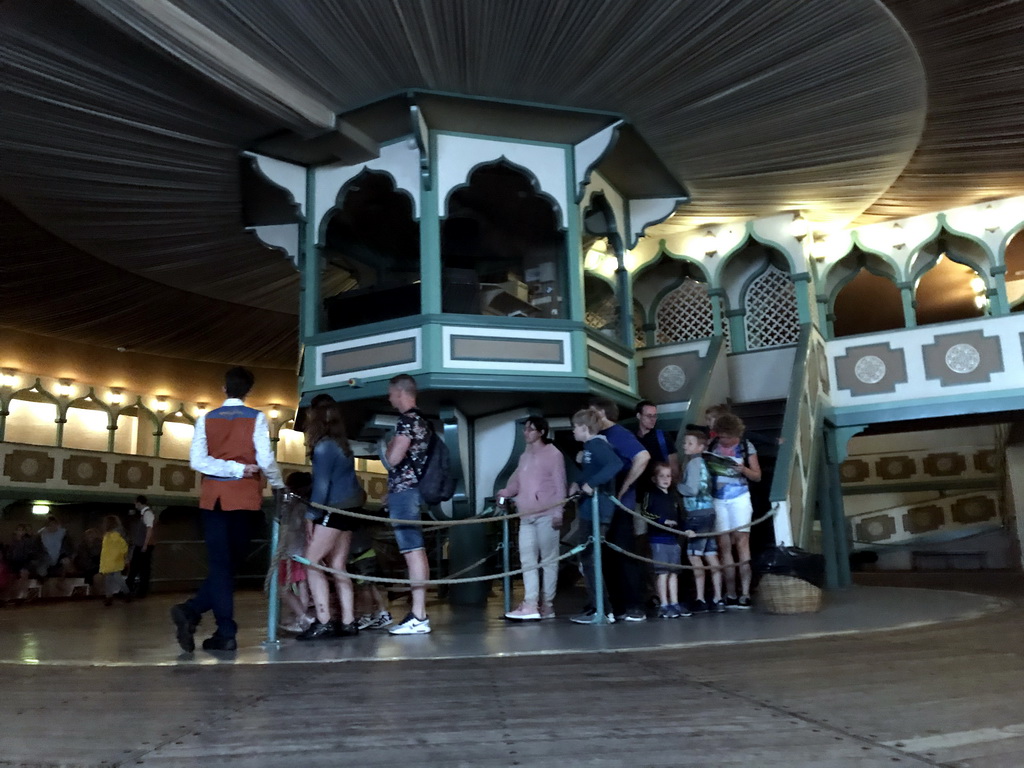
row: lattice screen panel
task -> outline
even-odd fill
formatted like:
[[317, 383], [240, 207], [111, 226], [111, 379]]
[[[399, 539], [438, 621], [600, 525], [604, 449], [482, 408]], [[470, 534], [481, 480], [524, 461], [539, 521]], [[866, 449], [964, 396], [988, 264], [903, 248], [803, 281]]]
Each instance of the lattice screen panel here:
[[655, 343], [664, 344], [706, 338], [714, 335], [713, 311], [707, 285], [687, 277], [680, 286], [664, 296], [657, 308]]
[[616, 328], [618, 321], [618, 303], [615, 296], [610, 296], [586, 308], [585, 321], [588, 326], [597, 329], [602, 329], [608, 327]]
[[799, 336], [799, 317], [795, 285], [786, 273], [771, 264], [766, 271], [756, 278], [747, 289], [746, 300], [745, 326], [748, 349], [763, 348], [795, 343]]
[[642, 305], [638, 302], [634, 302], [633, 313], [633, 324], [635, 348], [640, 349], [646, 347], [646, 334], [644, 328], [644, 322], [645, 314]]

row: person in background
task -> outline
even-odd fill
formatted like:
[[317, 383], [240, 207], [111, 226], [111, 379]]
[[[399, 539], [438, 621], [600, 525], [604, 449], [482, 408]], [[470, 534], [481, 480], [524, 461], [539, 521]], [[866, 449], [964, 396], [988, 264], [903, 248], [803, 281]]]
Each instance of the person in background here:
[[46, 523], [37, 533], [42, 555], [38, 560], [37, 572], [40, 578], [62, 577], [70, 567], [73, 548], [71, 540], [56, 515], [52, 514], [47, 517]]
[[[598, 494], [598, 511], [601, 536], [607, 531], [616, 508], [610, 497], [618, 488], [616, 478], [622, 468], [622, 462], [605, 437], [599, 433], [603, 425], [603, 418], [597, 410], [588, 408], [577, 412], [572, 419], [574, 438], [583, 444], [580, 460], [580, 490], [587, 498]], [[591, 602], [590, 607], [569, 620], [578, 624], [596, 624], [601, 622], [596, 610], [597, 595], [595, 555], [596, 541], [580, 554], [579, 565], [587, 587]], [[593, 503], [590, 498], [580, 499], [578, 515], [580, 536], [584, 539], [589, 535], [593, 524]], [[611, 605], [607, 585], [604, 589], [604, 604], [608, 622], [615, 623], [614, 615], [610, 610]], [[576, 493], [575, 482], [569, 492]]]
[[420, 526], [400, 525], [400, 521], [421, 520], [421, 497], [418, 489], [419, 477], [425, 468], [432, 427], [416, 407], [417, 389], [415, 378], [406, 374], [401, 374], [389, 380], [388, 401], [400, 414], [394, 434], [386, 447], [385, 464], [388, 470], [388, 492], [387, 503], [390, 519], [395, 522], [394, 530], [398, 547], [407, 564], [411, 586], [412, 608], [403, 621], [387, 630], [394, 635], [413, 635], [428, 634], [432, 631], [426, 609], [426, 582], [429, 577], [429, 565], [425, 550], [425, 541]]
[[[617, 404], [608, 398], [596, 397], [590, 399], [590, 405], [601, 417], [601, 432], [620, 459], [622, 467], [617, 478], [616, 497], [629, 510], [636, 510], [636, 482], [643, 475], [650, 460], [650, 454], [630, 431], [616, 423], [619, 413]], [[646, 622], [646, 570], [644, 563], [610, 549], [606, 558], [609, 590], [615, 615], [628, 622]], [[635, 517], [626, 510], [616, 506], [607, 534], [608, 542], [627, 552], [637, 554]]]
[[[636, 436], [645, 449], [650, 453], [650, 463], [667, 463], [671, 471], [673, 484], [679, 481], [681, 471], [678, 453], [673, 436], [657, 428], [658, 413], [657, 406], [649, 401], [643, 400], [636, 405], [637, 429]], [[647, 492], [652, 488], [651, 473], [644, 473], [637, 483], [639, 493]]]
[[[748, 483], [761, 481], [761, 471], [754, 445], [744, 438], [744, 425], [741, 419], [729, 412], [719, 416], [714, 423], [716, 435], [707, 446], [710, 453], [731, 459], [736, 467], [727, 475], [714, 474], [712, 482], [715, 517], [715, 530], [720, 533], [717, 544], [720, 552], [726, 591], [726, 606], [746, 609], [752, 608], [750, 593], [752, 571], [750, 563], [750, 546], [749, 539], [753, 510]], [[737, 568], [739, 572], [740, 593], [737, 597]]]
[[92, 586], [96, 577], [99, 573], [103, 536], [97, 528], [89, 528], [84, 531], [81, 539], [76, 547], [72, 562], [73, 572], [84, 579], [86, 584]]
[[234, 575], [244, 559], [250, 536], [250, 518], [262, 507], [264, 478], [276, 489], [284, 489], [284, 482], [271, 448], [268, 423], [264, 414], [245, 405], [244, 401], [255, 382], [253, 374], [245, 368], [236, 367], [226, 371], [224, 389], [227, 398], [221, 406], [197, 417], [190, 452], [190, 466], [202, 474], [200, 502], [207, 548], [208, 574], [194, 597], [171, 608], [171, 618], [176, 628], [176, 638], [181, 648], [189, 654], [195, 649], [194, 634], [203, 614], [212, 610], [217, 624], [217, 631], [203, 642], [203, 649], [209, 651], [237, 651], [237, 625], [234, 619]]
[[285, 479], [286, 486], [292, 495], [283, 507], [278, 548], [278, 573], [282, 610], [280, 625], [286, 631], [297, 633], [305, 631], [314, 622], [308, 613], [310, 602], [306, 567], [290, 558], [295, 555], [305, 556], [308, 546], [309, 535], [306, 514], [308, 501], [312, 487], [312, 475], [307, 472], [292, 472]]
[[129, 567], [127, 581], [133, 596], [139, 598], [145, 598], [149, 593], [152, 565], [156, 517], [145, 495], [138, 495], [130, 512], [130, 542]]
[[[499, 505], [503, 505], [505, 499], [515, 498], [519, 514], [519, 550], [524, 586], [524, 600], [517, 608], [504, 614], [506, 618], [514, 620], [550, 619], [555, 617], [553, 602], [556, 595], [560, 530], [562, 526], [563, 503], [567, 489], [564, 459], [560, 451], [547, 440], [550, 425], [542, 416], [531, 416], [524, 421], [523, 434], [526, 445], [516, 469], [505, 487], [498, 491]], [[541, 571], [543, 578], [543, 599], [541, 599]]]
[[[652, 560], [656, 561], [653, 567], [660, 606], [658, 616], [665, 619], [691, 616], [690, 611], [679, 601], [678, 576], [681, 564], [681, 548], [679, 535], [653, 526], [649, 533]], [[674, 491], [671, 466], [665, 462], [658, 462], [653, 466], [652, 477], [653, 487], [642, 500], [644, 515], [655, 523], [681, 531], [686, 520], [685, 512], [681, 509], [682, 503]]]
[[[683, 478], [676, 487], [682, 497], [687, 516], [687, 527], [696, 534], [707, 534], [690, 538], [687, 544], [687, 555], [693, 570], [695, 586], [695, 600], [691, 609], [693, 613], [713, 611], [723, 613], [726, 609], [722, 593], [722, 575], [719, 564], [716, 536], [711, 535], [715, 529], [715, 512], [713, 503], [711, 478], [702, 455], [707, 445], [707, 437], [703, 431], [689, 430], [684, 435], [683, 449], [688, 460], [685, 467]], [[709, 569], [711, 574], [713, 597], [710, 602], [706, 600], [706, 574]]]
[[[335, 571], [332, 576], [339, 599], [340, 611], [339, 623], [332, 621], [328, 575], [316, 567], [307, 568], [307, 577], [317, 619], [296, 638], [302, 642], [355, 635], [359, 632], [355, 618], [352, 580], [346, 570], [353, 532], [359, 525], [358, 519], [340, 513], [330, 512], [310, 507], [314, 519], [306, 557], [314, 566], [323, 563]], [[313, 485], [310, 498], [313, 503], [338, 509], [360, 511], [366, 497], [356, 477], [353, 454], [348, 442], [341, 410], [336, 402], [328, 402], [311, 409], [305, 429], [307, 450], [312, 464]]]
[[127, 602], [131, 600], [130, 592], [123, 572], [127, 565], [127, 558], [129, 547], [127, 540], [120, 518], [115, 515], [107, 515], [104, 519], [104, 533], [101, 550], [99, 572], [104, 578], [104, 606], [111, 607], [113, 595], [122, 595]]

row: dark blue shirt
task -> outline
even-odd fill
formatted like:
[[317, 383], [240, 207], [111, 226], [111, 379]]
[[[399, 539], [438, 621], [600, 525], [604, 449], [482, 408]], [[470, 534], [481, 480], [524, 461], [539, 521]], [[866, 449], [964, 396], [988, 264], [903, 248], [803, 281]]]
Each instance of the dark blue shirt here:
[[[600, 433], [606, 438], [616, 454], [623, 464], [616, 479], [617, 484], [620, 488], [622, 483], [632, 466], [632, 462], [636, 455], [646, 450], [634, 434], [621, 425], [614, 424]], [[626, 507], [635, 508], [636, 502], [636, 493], [635, 486], [632, 486], [620, 500]], [[616, 494], [619, 488], [615, 488]]]

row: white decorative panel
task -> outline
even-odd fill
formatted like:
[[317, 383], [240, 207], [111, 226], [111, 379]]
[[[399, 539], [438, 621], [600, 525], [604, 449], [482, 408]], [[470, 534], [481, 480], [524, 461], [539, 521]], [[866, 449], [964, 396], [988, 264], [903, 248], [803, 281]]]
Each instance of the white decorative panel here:
[[767, 270], [753, 280], [746, 291], [746, 303], [745, 323], [748, 350], [791, 344], [798, 340], [800, 327], [795, 285], [788, 274], [770, 264]]

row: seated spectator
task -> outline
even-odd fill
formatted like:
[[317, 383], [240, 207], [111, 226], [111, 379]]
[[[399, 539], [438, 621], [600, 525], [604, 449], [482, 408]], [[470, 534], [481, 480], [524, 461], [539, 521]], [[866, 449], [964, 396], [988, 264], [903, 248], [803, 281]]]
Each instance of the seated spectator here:
[[76, 547], [72, 560], [72, 573], [84, 579], [86, 584], [92, 585], [95, 577], [99, 572], [100, 560], [102, 545], [102, 537], [98, 529], [94, 528], [84, 530], [83, 537]]
[[37, 534], [42, 551], [37, 572], [40, 578], [62, 577], [70, 568], [73, 551], [71, 540], [66, 530], [55, 515], [50, 514], [45, 525]]
[[5, 556], [10, 582], [4, 595], [8, 599], [22, 594], [27, 586], [29, 579], [35, 576], [41, 564], [42, 555], [38, 537], [33, 536], [28, 525], [24, 524], [18, 524], [15, 529], [10, 542], [6, 547]]

